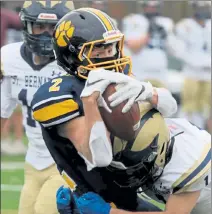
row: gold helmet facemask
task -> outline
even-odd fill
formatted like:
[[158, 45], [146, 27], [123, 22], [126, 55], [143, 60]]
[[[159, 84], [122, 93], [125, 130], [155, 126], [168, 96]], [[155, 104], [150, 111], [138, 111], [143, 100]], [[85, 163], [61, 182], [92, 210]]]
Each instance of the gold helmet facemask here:
[[[121, 32], [117, 30], [112, 30], [114, 31], [109, 31], [104, 34], [103, 37], [105, 39], [84, 43], [80, 49], [80, 51], [78, 57], [82, 64], [78, 67], [77, 71], [77, 75], [83, 79], [87, 79], [88, 73], [92, 70], [98, 68], [103, 68], [107, 70], [113, 70], [116, 72], [125, 73], [123, 74], [129, 75], [131, 74], [132, 66], [130, 57], [124, 56], [123, 53], [124, 36]], [[109, 46], [113, 47], [112, 48], [113, 56], [107, 57], [98, 57], [92, 58], [92, 54], [95, 50], [97, 48], [101, 48], [105, 49]]]

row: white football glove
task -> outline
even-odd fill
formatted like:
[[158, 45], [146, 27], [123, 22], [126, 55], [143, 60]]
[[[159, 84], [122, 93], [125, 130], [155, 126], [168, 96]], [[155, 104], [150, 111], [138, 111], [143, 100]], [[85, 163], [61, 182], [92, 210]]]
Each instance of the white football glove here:
[[117, 91], [108, 98], [108, 99], [111, 103], [110, 104], [111, 107], [114, 107], [118, 105], [123, 102], [123, 101], [128, 100], [128, 101], [125, 105], [122, 110], [122, 113], [125, 113], [129, 111], [132, 106], [135, 102], [144, 101], [148, 101], [152, 98], [153, 94], [153, 86], [148, 82], [141, 82], [135, 79], [131, 78], [129, 78], [128, 81], [124, 82], [123, 80], [124, 85]]
[[[90, 92], [87, 96], [91, 95], [94, 91], [99, 91], [101, 95], [107, 87], [108, 85], [112, 83], [121, 84], [121, 88], [119, 90], [109, 97], [109, 101], [111, 101], [110, 107], [114, 107], [126, 100], [128, 100], [127, 104], [123, 107], [122, 112], [125, 113], [130, 109], [135, 102], [140, 101], [147, 101], [152, 98], [153, 94], [153, 88], [151, 84], [146, 82], [141, 82], [133, 78], [122, 73], [118, 73], [113, 71], [106, 70], [103, 68], [102, 68], [91, 71], [89, 74], [87, 81], [90, 84], [88, 85], [93, 84], [89, 91]], [[98, 104], [104, 107], [106, 103], [102, 97], [103, 96], [100, 96], [100, 102], [98, 102]], [[86, 82], [86, 86], [87, 88], [87, 84]]]
[[[81, 93], [80, 97], [87, 97], [91, 95], [95, 92], [99, 92], [100, 93], [98, 98], [97, 100], [98, 106], [105, 108], [110, 114], [112, 112], [110, 108], [108, 106], [106, 102], [102, 96], [105, 90], [111, 83], [109, 80], [106, 80], [102, 78], [98, 78], [98, 74], [101, 73], [101, 68], [100, 71], [94, 70], [90, 72], [84, 88]], [[92, 79], [93, 76], [97, 76], [95, 80]], [[90, 75], [90, 74], [94, 74], [95, 75]]]
[[[129, 76], [119, 73], [112, 71], [106, 70], [103, 68], [99, 68], [101, 69], [94, 70], [89, 73], [88, 80], [90, 84], [86, 86], [81, 95], [81, 97], [89, 96], [95, 91], [99, 91], [100, 95], [98, 99], [98, 105], [103, 107], [109, 112], [111, 112], [110, 108], [107, 105], [104, 99], [102, 98], [102, 94], [109, 84], [113, 83], [120, 84], [119, 90], [110, 96], [108, 101], [111, 101], [110, 107], [114, 107], [126, 100], [128, 100], [127, 104], [126, 104], [122, 110], [123, 113], [127, 112], [132, 106], [134, 102], [141, 101], [148, 101], [152, 98], [153, 94], [153, 88], [150, 82], [141, 82]], [[156, 108], [165, 116], [170, 116], [177, 111], [177, 103], [168, 90], [156, 88], [158, 95], [158, 103]]]

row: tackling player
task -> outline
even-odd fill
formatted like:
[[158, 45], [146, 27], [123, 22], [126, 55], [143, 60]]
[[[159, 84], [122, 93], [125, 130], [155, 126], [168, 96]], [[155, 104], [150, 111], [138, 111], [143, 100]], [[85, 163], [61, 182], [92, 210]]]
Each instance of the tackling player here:
[[[144, 184], [150, 185], [149, 188], [155, 194], [166, 201], [166, 207], [165, 211], [156, 213], [171, 214], [185, 214], [189, 213], [194, 214], [211, 213], [211, 136], [205, 130], [200, 130], [196, 127], [192, 125], [185, 119], [164, 119], [156, 113], [153, 117], [153, 119], [149, 118], [141, 129], [133, 145], [135, 149], [138, 142], [142, 141], [143, 146], [141, 149], [144, 155], [144, 159], [156, 155], [156, 158], [153, 162], [153, 167], [146, 172], [143, 177], [148, 176], [148, 178]], [[75, 194], [74, 196], [77, 207], [82, 214], [130, 214], [134, 212], [131, 212], [124, 211], [111, 208], [101, 197], [93, 193], [88, 193], [78, 198]], [[162, 172], [158, 174], [156, 173], [155, 168], [159, 162], [163, 162], [165, 157], [167, 147], [165, 146], [166, 142], [169, 148], [173, 146], [172, 153], [168, 164], [164, 167]], [[145, 136], [143, 130], [147, 130], [151, 132], [151, 136]], [[135, 212], [142, 214], [157, 214], [154, 212]], [[154, 152], [151, 148], [154, 144], [158, 150]], [[148, 129], [152, 126], [160, 128], [158, 130]], [[163, 153], [161, 149], [161, 146], [165, 148]], [[145, 161], [144, 161], [142, 166], [146, 166]], [[162, 141], [166, 138], [167, 141]], [[132, 165], [129, 169], [134, 167]]]
[[[140, 82], [128, 76], [131, 74], [131, 62], [129, 57], [125, 57], [122, 53], [124, 37], [122, 33], [118, 30], [108, 15], [98, 10], [90, 8], [82, 8], [71, 12], [64, 16], [57, 25], [53, 37], [53, 44], [56, 58], [59, 65], [70, 74], [56, 78], [41, 86], [35, 94], [32, 102], [33, 116], [41, 124], [43, 132], [43, 136], [47, 146], [55, 161], [60, 172], [69, 185], [72, 190], [76, 189], [82, 193], [90, 190], [99, 193], [106, 200], [114, 203], [119, 207], [131, 210], [159, 210], [152, 205], [143, 203], [137, 196], [136, 188], [132, 187], [122, 188], [114, 183], [114, 177], [117, 174], [105, 167], [112, 163], [113, 154], [109, 136], [97, 108], [92, 107], [98, 96], [98, 104], [110, 111], [110, 107], [106, 106], [104, 99], [95, 92], [97, 87], [93, 82], [88, 82], [85, 88], [85, 81], [90, 71], [99, 68], [95, 73], [99, 78], [107, 76], [108, 79], [100, 83], [102, 94], [106, 87], [116, 79], [125, 84], [125, 89], [130, 89], [125, 95], [131, 98], [125, 108], [124, 112], [128, 111], [135, 100], [140, 101], [149, 100], [150, 103], [164, 114], [169, 115], [176, 111], [176, 102], [171, 95], [166, 89], [154, 89], [150, 83]], [[111, 136], [117, 143], [118, 146], [126, 143]], [[114, 161], [113, 164], [122, 166], [123, 163]], [[96, 99], [86, 98], [92, 94]], [[129, 198], [124, 198], [126, 194]]]
[[[138, 134], [134, 140], [122, 144], [118, 139], [108, 138], [109, 143], [113, 145], [113, 160], [107, 168], [111, 173], [111, 176], [115, 184], [121, 188], [134, 188], [138, 190], [140, 188], [148, 194], [155, 195], [158, 199], [163, 201], [166, 205], [165, 211], [157, 212], [163, 214], [194, 214], [211, 213], [211, 137], [209, 133], [196, 127], [185, 119], [164, 119], [160, 113], [149, 106], [140, 105], [141, 115], [141, 123]], [[71, 200], [66, 200], [67, 207], [70, 206], [69, 210], [73, 210], [71, 202], [76, 205], [74, 209], [78, 209], [81, 214], [129, 214], [134, 213], [111, 208], [110, 204], [105, 202], [100, 196], [91, 192], [84, 194], [80, 197], [74, 193], [67, 192], [67, 189], [60, 188], [57, 194], [57, 199], [58, 207], [67, 197], [67, 195], [72, 194]], [[102, 75], [98, 76], [93, 70], [88, 76], [87, 83], [81, 95], [85, 99], [85, 91], [90, 91], [88, 84], [92, 84], [95, 89], [91, 95], [86, 97], [92, 104], [92, 109], [98, 109], [98, 100], [101, 96], [102, 92], [102, 86], [108, 78]], [[116, 99], [120, 100], [117, 104], [125, 99], [122, 94], [128, 91], [124, 89], [123, 91], [118, 91], [113, 94], [110, 99], [112, 103]], [[151, 211], [149, 212], [135, 212], [143, 214], [157, 214]], [[130, 196], [126, 194], [124, 197], [130, 201]], [[104, 158], [103, 152], [100, 157]], [[114, 81], [119, 83], [120, 80]]]
[[73, 5], [72, 1], [48, 1], [25, 1], [20, 14], [21, 21], [23, 22], [24, 28], [23, 32], [24, 42], [15, 43], [7, 45], [1, 48], [1, 70], [3, 77], [1, 84], [1, 126], [4, 126], [6, 122], [16, 107], [17, 103], [22, 104], [23, 116], [23, 122], [29, 142], [25, 165], [25, 182], [21, 194], [19, 208], [19, 214], [55, 214], [57, 211], [55, 200], [55, 192], [64, 182], [59, 174], [55, 164], [43, 140], [40, 125], [32, 118], [31, 104], [32, 98], [37, 89], [44, 83], [50, 79], [61, 74], [54, 57], [51, 41], [52, 34], [56, 23], [68, 12], [73, 9]]

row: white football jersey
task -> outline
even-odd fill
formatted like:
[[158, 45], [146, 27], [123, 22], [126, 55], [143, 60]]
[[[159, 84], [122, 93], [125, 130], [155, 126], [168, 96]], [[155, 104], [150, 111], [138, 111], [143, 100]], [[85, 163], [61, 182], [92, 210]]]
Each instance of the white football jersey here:
[[[175, 140], [171, 159], [165, 167], [161, 177], [156, 181], [153, 187], [154, 191], [159, 194], [163, 196], [166, 201], [167, 197], [171, 194], [177, 194], [183, 192], [197, 191], [201, 190], [204, 192], [206, 188], [210, 187], [211, 179], [211, 136], [207, 131], [201, 130], [184, 119], [178, 119], [174, 118], [172, 119], [166, 119], [166, 122], [169, 128], [171, 135], [171, 137], [175, 136]], [[198, 200], [201, 201], [201, 196]], [[209, 198], [206, 200], [210, 200], [210, 196]]]
[[183, 44], [182, 48], [178, 50], [181, 53], [176, 53], [180, 59], [184, 62], [184, 66], [183, 71], [184, 69], [185, 76], [195, 78], [198, 80], [211, 80], [211, 20], [207, 20], [204, 27], [202, 26], [193, 19], [191, 18], [186, 18], [177, 23], [175, 31], [177, 39], [179, 39]]
[[[125, 48], [132, 59], [133, 68], [133, 72], [137, 78], [141, 81], [145, 79], [154, 79], [166, 82], [164, 77], [167, 69], [168, 64], [166, 52], [166, 41], [165, 37], [161, 36], [161, 31], [156, 30], [152, 35], [149, 40], [148, 44], [139, 51], [137, 53], [129, 52], [129, 49]], [[140, 14], [132, 14], [124, 18], [123, 23], [123, 32], [125, 36], [126, 40], [137, 39], [141, 38], [142, 35], [148, 35], [150, 26], [152, 26], [149, 21], [146, 17]], [[155, 26], [160, 26], [164, 31], [167, 36], [172, 32], [173, 27], [174, 23], [170, 18], [158, 16], [154, 18]]]
[[[23, 122], [27, 136], [29, 141], [27, 154], [26, 157], [26, 161], [33, 165], [36, 169], [41, 170], [48, 167], [54, 163], [54, 162], [46, 146], [42, 137], [41, 128], [39, 124], [33, 119], [32, 115], [31, 106], [31, 102], [34, 94], [41, 85], [49, 80], [54, 77], [61, 75], [63, 71], [58, 68], [56, 61], [53, 61], [43, 67], [39, 68], [39, 66], [33, 69], [30, 65], [30, 61], [33, 57], [27, 56], [26, 49], [22, 42], [9, 44], [1, 48], [1, 60], [3, 73], [4, 77], [1, 86], [1, 118], [9, 118], [13, 112], [16, 107], [17, 103], [21, 104], [22, 108], [23, 116]], [[29, 60], [24, 60], [24, 58]]]

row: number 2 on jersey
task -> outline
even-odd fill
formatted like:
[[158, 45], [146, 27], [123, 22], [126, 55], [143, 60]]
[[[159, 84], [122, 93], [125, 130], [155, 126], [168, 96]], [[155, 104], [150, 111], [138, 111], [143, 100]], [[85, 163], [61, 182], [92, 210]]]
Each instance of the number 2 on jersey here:
[[60, 86], [57, 86], [62, 82], [62, 78], [56, 78], [58, 79], [54, 79], [50, 82], [55, 83], [50, 87], [49, 88], [49, 92], [58, 91], [60, 90]]
[[34, 119], [33, 120], [32, 115], [31, 106], [28, 105], [27, 100], [27, 91], [26, 89], [22, 89], [19, 94], [18, 97], [18, 98], [27, 109], [27, 125], [31, 127], [36, 127], [36, 123]]

